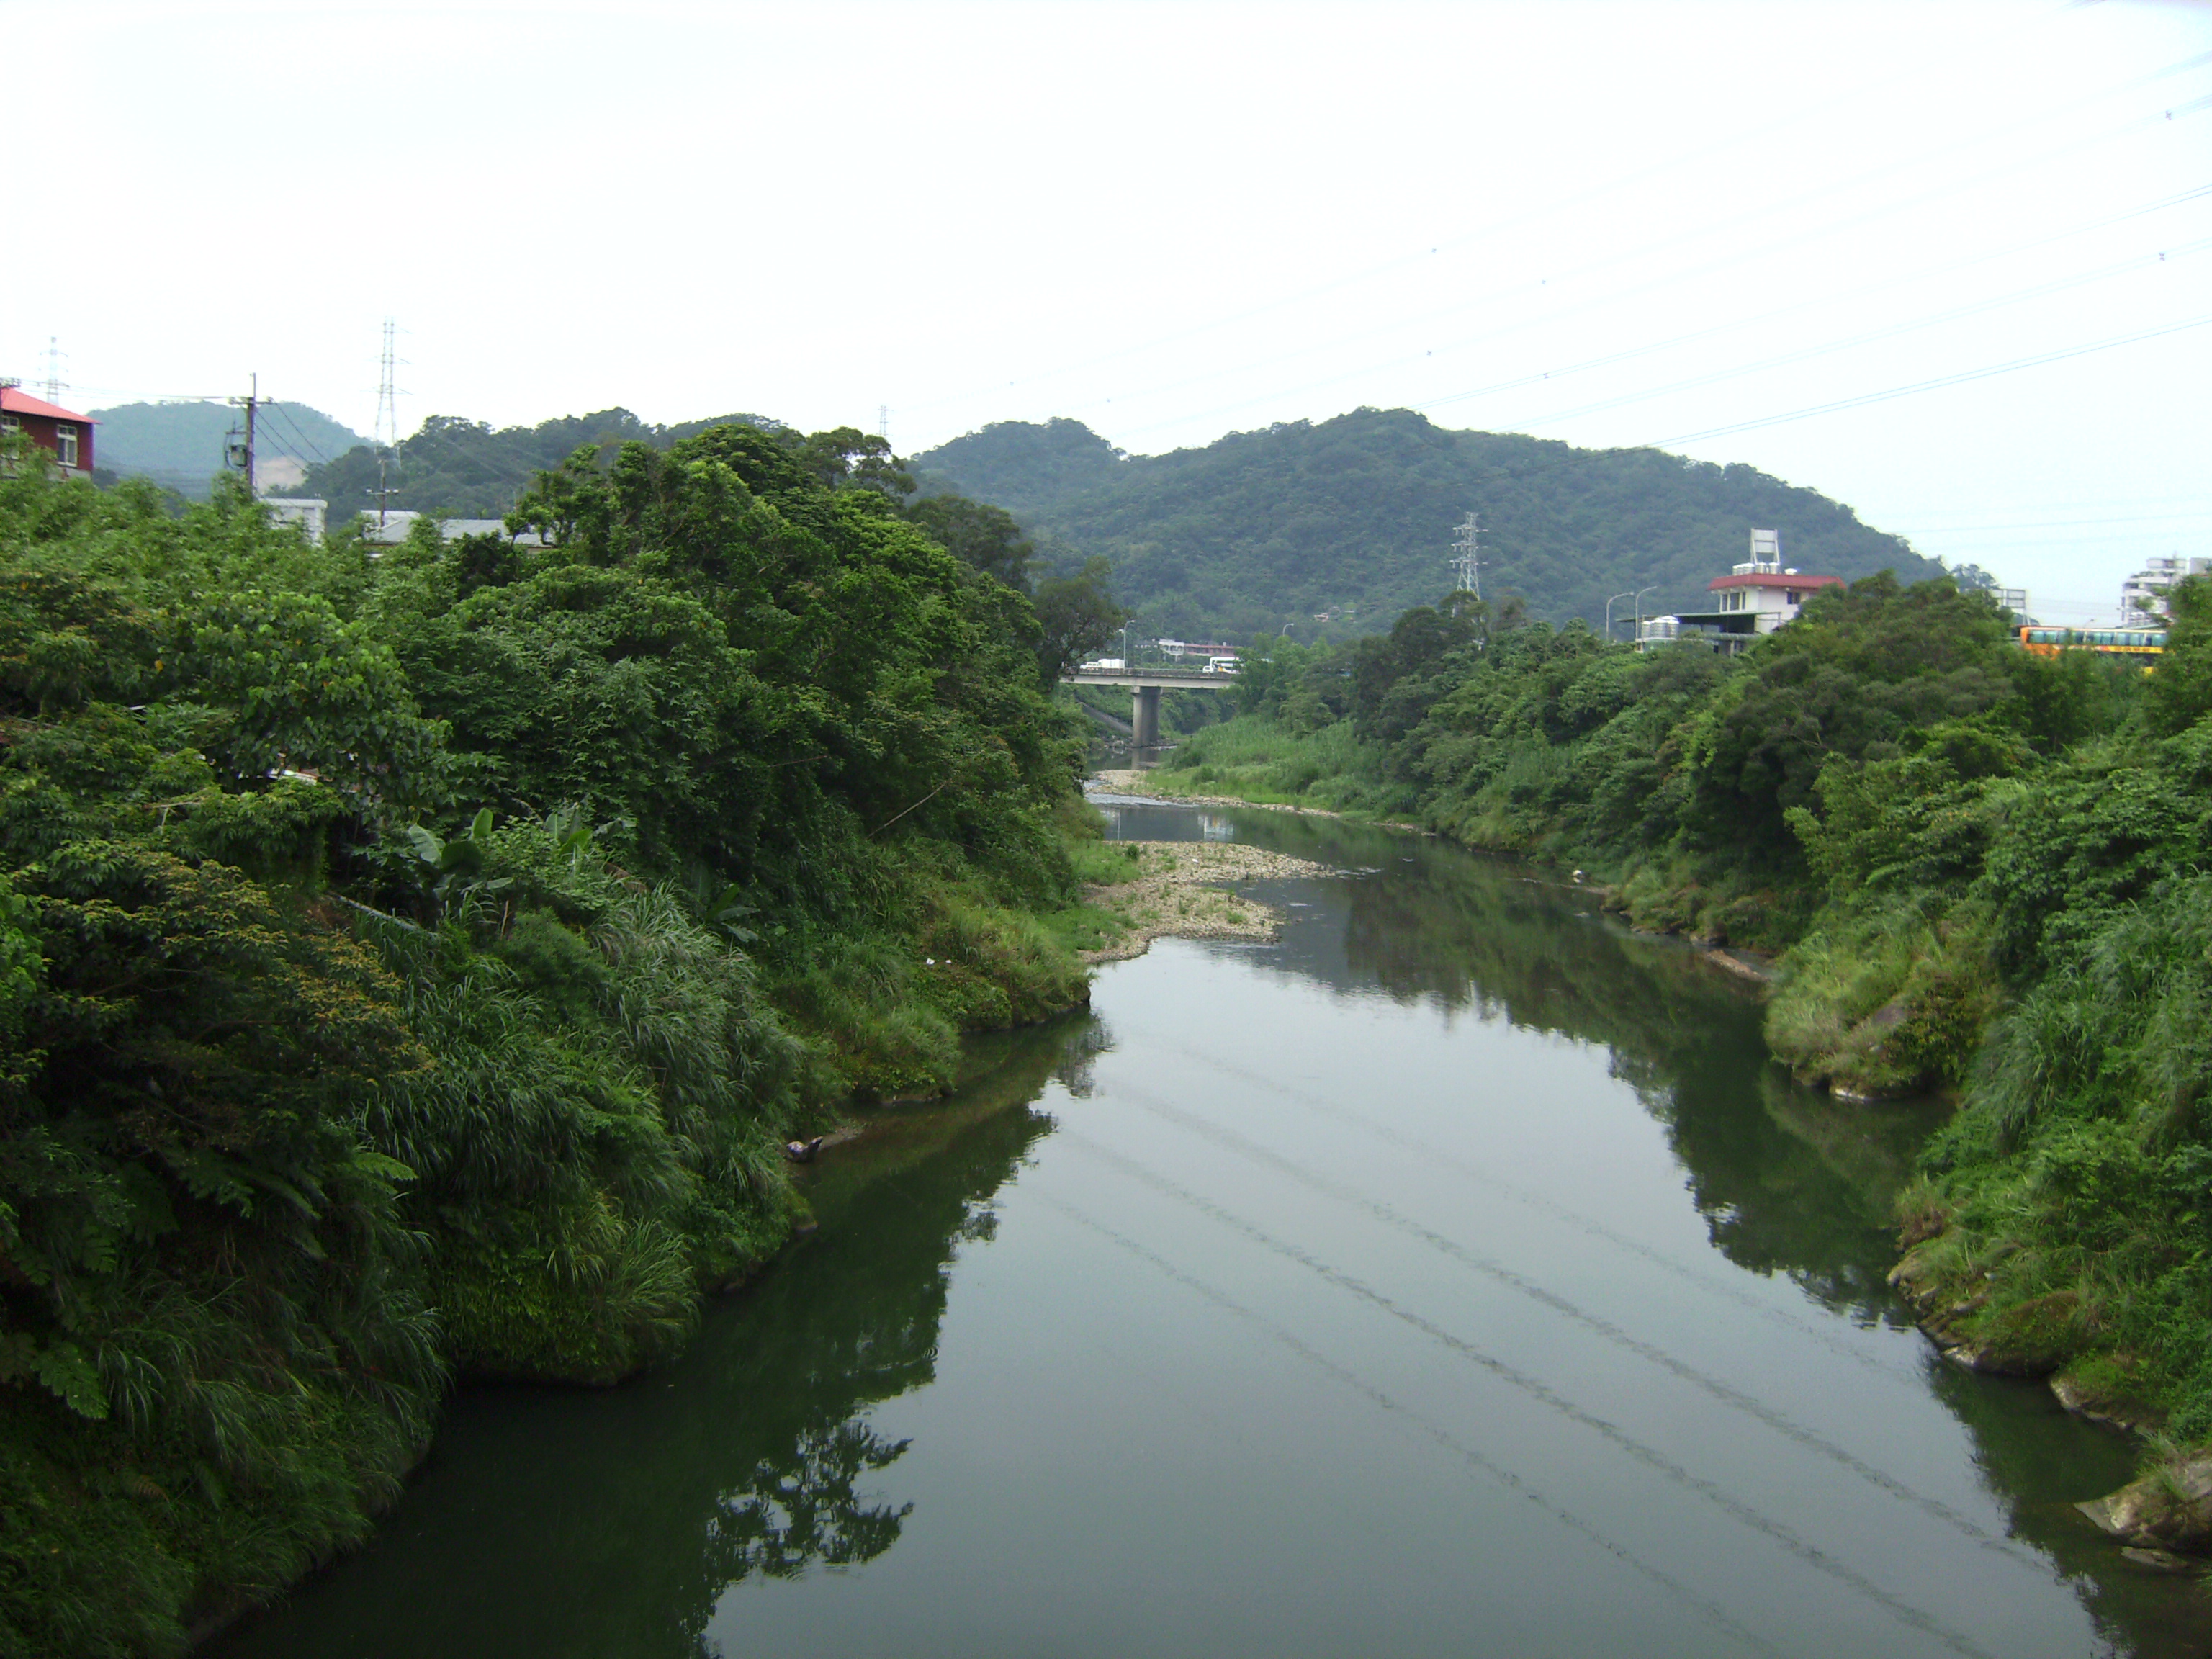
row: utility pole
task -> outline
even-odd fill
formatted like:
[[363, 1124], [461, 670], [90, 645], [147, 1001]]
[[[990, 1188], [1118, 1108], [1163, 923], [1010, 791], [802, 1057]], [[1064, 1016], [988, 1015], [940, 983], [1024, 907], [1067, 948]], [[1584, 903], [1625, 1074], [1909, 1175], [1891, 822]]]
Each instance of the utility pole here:
[[1451, 562], [1457, 572], [1459, 590], [1468, 592], [1480, 601], [1480, 529], [1478, 514], [1470, 510], [1455, 532], [1455, 557]]
[[234, 442], [228, 445], [227, 463], [243, 472], [250, 498], [257, 496], [255, 457], [258, 403], [258, 372], [251, 376], [251, 391], [244, 398], [233, 398], [228, 400], [232, 405], [244, 409], [243, 443]]

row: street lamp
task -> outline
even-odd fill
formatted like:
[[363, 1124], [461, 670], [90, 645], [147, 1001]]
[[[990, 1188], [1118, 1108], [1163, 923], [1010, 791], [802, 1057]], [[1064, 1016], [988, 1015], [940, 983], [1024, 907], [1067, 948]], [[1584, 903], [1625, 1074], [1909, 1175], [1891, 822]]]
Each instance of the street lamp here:
[[1658, 584], [1653, 584], [1635, 592], [1634, 596], [1637, 639], [1640, 641], [1642, 617], [1641, 607], [1641, 599], [1646, 593], [1654, 590]]
[[1610, 614], [1613, 605], [1620, 598], [1632, 597], [1631, 592], [1626, 591], [1608, 598], [1606, 603], [1606, 631], [1608, 641], [1612, 642]]

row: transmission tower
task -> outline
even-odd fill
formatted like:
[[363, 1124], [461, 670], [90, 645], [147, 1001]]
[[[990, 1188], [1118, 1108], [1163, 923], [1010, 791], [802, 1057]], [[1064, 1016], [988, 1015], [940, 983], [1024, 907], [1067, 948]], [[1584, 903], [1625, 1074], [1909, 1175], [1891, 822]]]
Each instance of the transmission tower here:
[[1455, 556], [1451, 562], [1457, 574], [1459, 590], [1471, 592], [1479, 601], [1480, 557], [1479, 515], [1471, 510], [1455, 530], [1454, 545]]
[[888, 442], [889, 405], [879, 405], [878, 420], [878, 435]]
[[47, 371], [44, 384], [46, 400], [50, 403], [58, 403], [60, 393], [68, 387], [59, 378], [59, 362], [65, 355], [58, 351], [58, 337], [50, 336], [48, 350], [46, 354]]
[[395, 319], [388, 317], [383, 322], [380, 386], [373, 441], [377, 458], [379, 481], [374, 489], [368, 491], [376, 500], [379, 532], [386, 527], [389, 496], [396, 491], [388, 484], [388, 468], [398, 441], [395, 374]]
[[379, 449], [395, 447], [398, 441], [396, 408], [395, 366], [395, 320], [388, 317], [383, 323], [379, 395], [373, 441]]

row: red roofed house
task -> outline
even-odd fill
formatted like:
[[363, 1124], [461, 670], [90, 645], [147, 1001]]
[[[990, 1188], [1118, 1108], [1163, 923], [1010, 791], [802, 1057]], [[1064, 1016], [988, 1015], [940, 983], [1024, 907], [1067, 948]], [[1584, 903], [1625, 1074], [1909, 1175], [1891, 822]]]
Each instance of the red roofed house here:
[[53, 464], [64, 477], [90, 478], [94, 465], [94, 421], [88, 416], [30, 396], [13, 380], [0, 380], [0, 434], [21, 434], [53, 457]]
[[1808, 575], [1780, 563], [1778, 531], [1753, 529], [1751, 532], [1751, 560], [1735, 565], [1731, 574], [1711, 580], [1708, 591], [1717, 595], [1716, 608], [1710, 612], [1656, 617], [1645, 621], [1638, 635], [1638, 647], [1684, 638], [1703, 638], [1723, 652], [1741, 651], [1756, 635], [1771, 633], [1796, 617], [1806, 597], [1822, 588], [1844, 586], [1842, 579], [1832, 575]]

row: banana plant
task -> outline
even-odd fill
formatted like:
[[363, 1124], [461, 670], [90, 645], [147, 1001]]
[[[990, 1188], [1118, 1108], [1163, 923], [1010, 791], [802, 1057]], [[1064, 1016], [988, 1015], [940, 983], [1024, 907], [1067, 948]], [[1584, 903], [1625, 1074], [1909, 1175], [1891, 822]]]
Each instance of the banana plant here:
[[406, 834], [426, 885], [442, 911], [451, 915], [475, 899], [500, 892], [513, 885], [510, 878], [487, 878], [483, 873], [489, 867], [489, 842], [495, 817], [491, 807], [481, 808], [465, 833], [450, 839], [442, 839], [423, 825], [410, 826]]
[[738, 945], [755, 944], [759, 936], [756, 931], [743, 925], [744, 919], [756, 914], [756, 907], [742, 902], [743, 887], [733, 882], [701, 902], [700, 919], [706, 927], [720, 932]]

